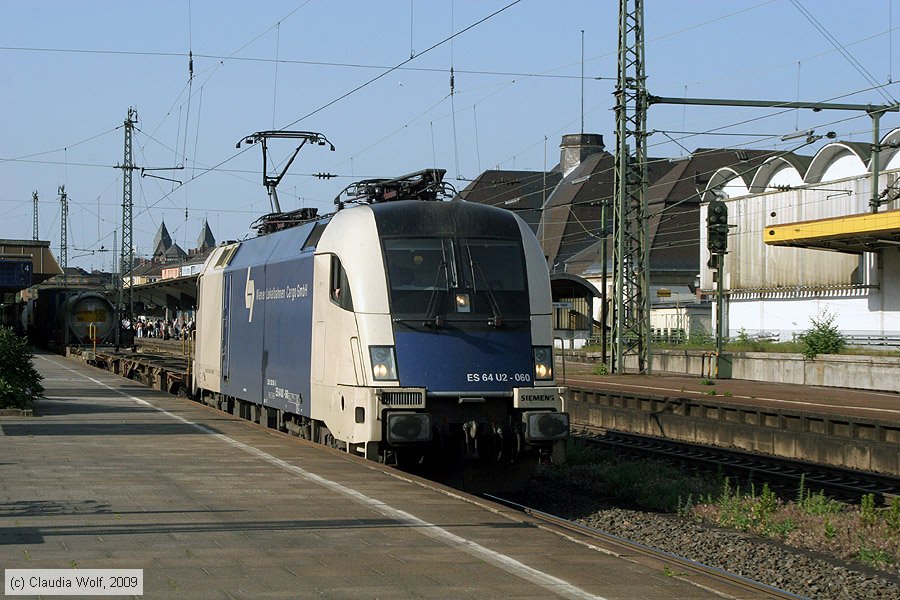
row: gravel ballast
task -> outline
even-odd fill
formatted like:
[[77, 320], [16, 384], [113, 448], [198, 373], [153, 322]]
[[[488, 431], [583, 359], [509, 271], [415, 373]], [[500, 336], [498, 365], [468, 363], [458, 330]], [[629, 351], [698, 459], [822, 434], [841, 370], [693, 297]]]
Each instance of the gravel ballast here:
[[798, 550], [794, 550], [766, 540], [740, 533], [710, 528], [676, 517], [619, 509], [605, 509], [579, 519], [580, 523], [708, 565], [713, 566], [803, 596], [812, 598], [859, 599], [866, 598], [895, 600], [900, 597], [900, 585], [872, 572], [864, 573]]
[[518, 500], [524, 504], [630, 540], [739, 575], [807, 598], [851, 600], [865, 599], [894, 600], [900, 597], [900, 579], [860, 565], [849, 565], [839, 560], [812, 552], [793, 548], [749, 534], [711, 527], [679, 516], [604, 506], [594, 499], [578, 497], [558, 488], [550, 492], [546, 490], [537, 497], [533, 494]]

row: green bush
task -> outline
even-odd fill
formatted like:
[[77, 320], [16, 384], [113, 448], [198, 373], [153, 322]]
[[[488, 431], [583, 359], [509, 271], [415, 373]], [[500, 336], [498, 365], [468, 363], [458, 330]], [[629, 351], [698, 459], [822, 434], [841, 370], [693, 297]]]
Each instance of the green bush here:
[[40, 396], [44, 391], [40, 382], [42, 377], [34, 368], [32, 364], [33, 354], [23, 338], [17, 336], [12, 329], [0, 327], [0, 408], [31, 408], [34, 398]]
[[877, 519], [874, 494], [869, 493], [862, 496], [861, 499], [859, 516], [861, 524], [865, 526], [874, 526]]
[[891, 501], [890, 507], [886, 516], [886, 521], [889, 529], [893, 532], [900, 532], [900, 497], [895, 496]]
[[609, 368], [605, 363], [597, 362], [593, 370], [593, 374], [600, 376], [604, 376], [609, 374]]
[[846, 341], [834, 323], [837, 315], [824, 311], [817, 316], [811, 318], [812, 327], [800, 335], [799, 339], [803, 345], [803, 354], [808, 358], [813, 358], [818, 354], [838, 354], [846, 347]]

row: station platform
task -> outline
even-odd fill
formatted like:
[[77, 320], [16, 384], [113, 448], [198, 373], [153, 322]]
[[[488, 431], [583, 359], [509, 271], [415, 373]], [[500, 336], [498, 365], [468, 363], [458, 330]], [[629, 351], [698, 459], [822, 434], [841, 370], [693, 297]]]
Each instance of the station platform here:
[[[892, 392], [883, 392], [843, 388], [735, 379], [720, 379], [710, 380], [695, 376], [680, 374], [662, 373], [651, 375], [594, 375], [594, 365], [590, 363], [567, 362], [565, 376], [559, 378], [562, 384], [572, 387], [588, 387], [623, 390], [660, 396], [683, 395], [689, 397], [703, 397], [716, 396], [736, 403], [764, 408], [796, 410], [900, 425], [900, 394]], [[557, 364], [558, 375], [562, 375], [559, 360]]]
[[[900, 393], [732, 379], [711, 380], [689, 375], [660, 374], [648, 375], [596, 375], [591, 364], [569, 362], [558, 381], [569, 388], [567, 407], [574, 425], [602, 430], [607, 429], [691, 443], [743, 450], [784, 458], [900, 477]], [[558, 361], [556, 374], [561, 375]]]
[[554, 532], [504, 508], [358, 458], [291, 437], [57, 355], [37, 355], [34, 364], [44, 377], [45, 397], [37, 402], [34, 417], [0, 417], [0, 554], [4, 568], [143, 569], [146, 598], [511, 598], [703, 599], [723, 596], [655, 568], [615, 555]]

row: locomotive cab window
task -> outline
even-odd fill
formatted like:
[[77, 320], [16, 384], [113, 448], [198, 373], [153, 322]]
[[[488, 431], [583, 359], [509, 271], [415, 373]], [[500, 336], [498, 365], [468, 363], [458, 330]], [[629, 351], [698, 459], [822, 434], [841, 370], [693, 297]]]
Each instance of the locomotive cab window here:
[[458, 323], [464, 321], [483, 322], [495, 318], [520, 321], [529, 319], [529, 304], [523, 254], [519, 240], [448, 238], [389, 238], [384, 240], [383, 245], [388, 277], [392, 311], [401, 318], [430, 321], [438, 317]]
[[388, 239], [384, 244], [391, 289], [401, 291], [421, 291], [448, 290], [448, 273], [453, 280], [449, 257], [451, 254], [445, 246], [448, 242], [435, 238], [429, 239]]
[[487, 286], [494, 292], [503, 291], [516, 291], [521, 292], [525, 290], [525, 278], [519, 245], [512, 241], [468, 239], [463, 241], [466, 280], [470, 286], [476, 289]]
[[460, 240], [463, 281], [462, 286], [472, 291], [472, 301], [476, 312], [489, 316], [498, 316], [510, 320], [528, 320], [530, 313], [530, 309], [524, 258], [521, 243], [515, 240], [466, 238]]
[[332, 255], [331, 260], [330, 293], [331, 301], [346, 310], [353, 310], [352, 300], [349, 283], [346, 272], [343, 267], [340, 260], [337, 256]]

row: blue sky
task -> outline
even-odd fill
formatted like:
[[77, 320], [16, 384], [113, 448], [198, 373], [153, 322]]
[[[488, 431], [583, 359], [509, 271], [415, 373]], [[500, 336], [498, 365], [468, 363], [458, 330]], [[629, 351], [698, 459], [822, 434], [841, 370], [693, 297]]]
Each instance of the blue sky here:
[[[581, 33], [584, 29], [584, 83], [585, 131], [604, 135], [608, 148], [614, 144], [613, 92], [616, 73], [617, 3], [612, 0], [523, 0], [433, 49], [428, 48], [508, 5], [512, 0], [431, 0], [153, 1], [3, 1], [0, 11], [0, 212], [0, 238], [31, 239], [33, 189], [41, 195], [39, 233], [57, 252], [60, 235], [58, 185], [65, 185], [69, 198], [69, 265], [110, 269], [113, 234], [120, 224], [122, 186], [123, 124], [129, 105], [138, 108], [135, 163], [147, 167], [185, 166], [181, 172], [155, 172], [185, 184], [134, 175], [134, 235], [137, 254], [148, 254], [161, 219], [181, 246], [192, 248], [205, 218], [219, 240], [247, 237], [251, 221], [268, 210], [259, 147], [235, 150], [236, 141], [257, 130], [288, 128], [323, 132], [337, 148], [333, 153], [319, 147], [304, 148], [279, 188], [283, 209], [311, 206], [330, 212], [335, 195], [353, 179], [396, 175], [432, 166], [442, 167], [459, 190], [486, 168], [541, 170], [558, 162], [560, 135], [581, 130]], [[887, 83], [900, 77], [900, 1], [853, 2], [820, 0], [645, 1], [646, 63], [650, 93], [665, 96], [886, 103], [900, 94], [900, 86]], [[855, 113], [653, 106], [648, 117], [651, 154], [672, 157], [700, 147], [790, 148], [778, 136], [799, 129], [834, 130], [840, 139], [869, 141], [870, 119]], [[409, 62], [330, 106], [322, 107], [404, 61]], [[294, 148], [285, 143], [271, 145], [274, 158], [281, 161]], [[883, 132], [900, 125], [896, 113], [882, 119]], [[318, 171], [339, 175], [328, 182], [308, 177]], [[194, 79], [189, 83], [187, 51], [194, 53]], [[455, 71], [455, 94], [450, 97], [450, 65]], [[716, 131], [727, 136], [684, 134]], [[831, 37], [857, 64], [836, 49]]]

